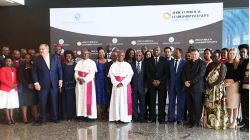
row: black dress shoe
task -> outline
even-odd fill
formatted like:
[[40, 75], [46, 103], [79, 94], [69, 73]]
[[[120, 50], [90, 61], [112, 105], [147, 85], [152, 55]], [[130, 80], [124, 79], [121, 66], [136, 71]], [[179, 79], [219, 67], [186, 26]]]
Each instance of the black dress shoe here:
[[142, 123], [146, 121], [143, 119], [139, 119], [139, 123], [140, 122]]
[[193, 128], [195, 126], [192, 124], [187, 125], [188, 128]]
[[188, 128], [199, 127], [199, 124], [197, 123], [193, 123], [195, 124], [191, 124], [187, 126]]
[[156, 123], [156, 120], [148, 120], [148, 123]]
[[174, 123], [176, 121], [174, 120], [172, 121], [166, 121], [169, 123]]
[[46, 123], [45, 122], [39, 121], [32, 124], [35, 126], [42, 126]]
[[159, 124], [166, 124], [166, 121], [159, 121]]
[[245, 125], [245, 123], [243, 121], [241, 122], [236, 126], [239, 128], [243, 128]]
[[174, 123], [176, 121], [174, 120], [169, 120], [166, 122], [170, 123]]
[[59, 123], [59, 120], [54, 120], [51, 122], [55, 123]]
[[239, 131], [249, 132], [249, 128], [245, 127], [243, 127], [239, 129], [241, 130]]
[[132, 119], [132, 122], [137, 123], [138, 121], [138, 119]]
[[183, 121], [177, 121], [178, 126], [179, 125], [183, 125]]

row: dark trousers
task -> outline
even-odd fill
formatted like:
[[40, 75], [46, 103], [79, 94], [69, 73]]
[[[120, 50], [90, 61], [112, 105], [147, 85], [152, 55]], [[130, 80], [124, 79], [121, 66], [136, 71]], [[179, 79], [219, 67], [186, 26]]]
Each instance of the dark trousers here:
[[58, 94], [58, 118], [61, 119], [62, 119], [63, 115], [63, 110], [62, 106], [63, 108], [62, 97], [62, 93], [60, 94]]
[[156, 119], [156, 100], [157, 90], [158, 92], [158, 121], [161, 122], [165, 121], [165, 110], [166, 94], [166, 90], [164, 86], [161, 85], [157, 87], [151, 86], [149, 87], [150, 99], [150, 119], [151, 121], [155, 121]]
[[184, 113], [185, 101], [185, 95], [184, 91], [180, 92], [177, 92], [175, 86], [174, 89], [168, 93], [169, 98], [168, 115], [168, 121], [174, 121], [175, 119], [175, 112], [176, 96], [177, 98], [177, 121], [183, 121], [184, 117]]
[[50, 98], [49, 97], [50, 101], [50, 109], [51, 119], [53, 120], [57, 120], [58, 118], [58, 91], [57, 87], [56, 89], [50, 88], [52, 89], [42, 89], [42, 90], [38, 92], [39, 96], [39, 100], [40, 116], [40, 120], [41, 122], [45, 122], [46, 120], [46, 107], [48, 99], [49, 96]]
[[202, 101], [203, 93], [201, 92], [197, 93], [193, 93], [187, 92], [186, 97], [187, 106], [188, 112], [188, 118], [190, 123], [192, 124], [196, 124], [198, 125], [200, 121], [202, 110]]
[[[184, 111], [184, 121], [187, 121], [188, 120], [187, 109], [187, 104], [185, 100]], [[186, 100], [186, 97], [185, 98]]]
[[[132, 106], [133, 116], [133, 120], [139, 120], [137, 119], [144, 120], [145, 106], [145, 94], [143, 93], [139, 93], [139, 91], [134, 91], [132, 94]], [[139, 112], [138, 109], [138, 100], [139, 102]]]
[[144, 117], [145, 119], [149, 119], [149, 115], [150, 103], [150, 95], [148, 90], [145, 96], [145, 110]]
[[249, 128], [249, 90], [243, 90], [241, 94], [241, 102], [242, 112], [242, 116], [243, 120], [241, 120], [245, 123], [245, 127]]

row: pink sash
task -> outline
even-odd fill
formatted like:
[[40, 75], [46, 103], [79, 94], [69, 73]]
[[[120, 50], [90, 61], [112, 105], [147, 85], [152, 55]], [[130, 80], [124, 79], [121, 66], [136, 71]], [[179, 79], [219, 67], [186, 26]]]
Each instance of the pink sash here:
[[[91, 115], [92, 111], [91, 112], [92, 98], [92, 79], [91, 81], [87, 83], [87, 92], [86, 90], [87, 96], [86, 94], [87, 100], [87, 115]], [[78, 74], [79, 76], [86, 77], [88, 73], [79, 71]]]
[[[131, 86], [129, 83], [127, 86], [127, 101], [128, 111], [128, 115], [132, 115], [132, 103], [131, 90]], [[125, 77], [115, 76], [115, 79], [119, 82], [121, 82], [124, 78], [125, 80]]]

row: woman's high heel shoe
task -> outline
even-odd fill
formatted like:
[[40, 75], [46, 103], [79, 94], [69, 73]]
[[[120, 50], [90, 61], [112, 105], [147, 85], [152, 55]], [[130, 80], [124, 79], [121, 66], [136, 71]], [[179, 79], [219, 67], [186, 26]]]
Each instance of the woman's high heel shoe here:
[[11, 120], [11, 123], [13, 124], [17, 123], [13, 120]]
[[12, 125], [12, 121], [11, 120], [7, 120], [6, 122], [8, 125]]
[[237, 129], [237, 123], [230, 123], [228, 127], [228, 128], [233, 129]]

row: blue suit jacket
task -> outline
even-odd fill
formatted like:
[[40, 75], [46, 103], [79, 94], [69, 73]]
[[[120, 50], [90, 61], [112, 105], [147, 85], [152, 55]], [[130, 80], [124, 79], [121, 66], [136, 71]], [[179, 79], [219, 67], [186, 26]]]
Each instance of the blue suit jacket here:
[[48, 68], [45, 61], [42, 56], [38, 56], [34, 61], [34, 63], [32, 67], [32, 73], [33, 81], [34, 83], [39, 82], [40, 86], [41, 84], [41, 89], [56, 88], [58, 87], [58, 81], [61, 80], [62, 80], [62, 69], [60, 61], [56, 55], [54, 54], [49, 54], [50, 56], [50, 69], [48, 69]]
[[175, 60], [173, 59], [172, 58], [169, 62], [169, 72], [168, 85], [169, 89], [168, 90], [170, 93], [173, 92], [175, 86], [175, 90], [179, 93], [184, 91], [183, 83], [181, 77], [184, 67], [185, 63], [185, 60], [181, 59], [179, 63], [179, 65], [176, 73], [174, 67]]
[[144, 73], [145, 66], [144, 61], [142, 61], [141, 66], [141, 70], [139, 74], [138, 73], [136, 68], [137, 62], [135, 61], [134, 60], [131, 64], [132, 70], [133, 68], [134, 75], [133, 75], [131, 83], [132, 87], [132, 92], [135, 92], [140, 91], [138, 92], [142, 94], [144, 93], [144, 89], [145, 85], [144, 86], [145, 80], [144, 82], [145, 75], [145, 71]]

